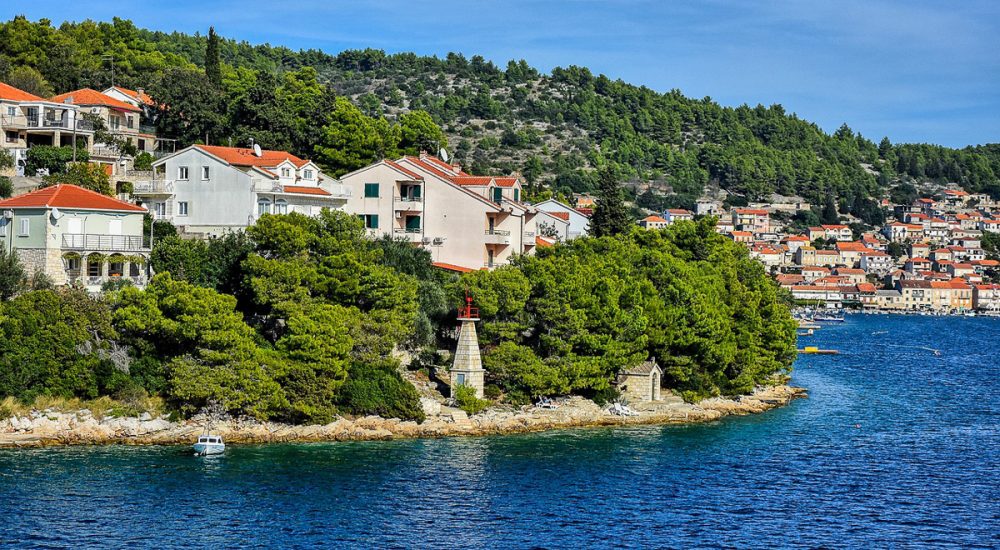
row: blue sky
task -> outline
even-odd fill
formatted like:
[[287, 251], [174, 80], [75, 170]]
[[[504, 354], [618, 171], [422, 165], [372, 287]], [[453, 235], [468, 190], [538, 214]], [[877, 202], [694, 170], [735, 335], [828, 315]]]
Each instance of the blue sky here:
[[225, 37], [297, 48], [317, 48], [333, 53], [349, 48], [376, 47], [390, 52], [407, 51], [444, 56], [448, 51], [482, 55], [502, 65], [510, 58], [523, 59], [546, 72], [555, 66], [580, 65], [609, 76], [662, 91], [677, 88], [690, 97], [710, 96], [724, 105], [781, 103], [790, 111], [831, 131], [844, 122], [876, 141], [886, 134], [894, 141], [925, 142], [954, 146], [1000, 141], [1000, 1], [933, 2], [917, 0], [766, 0], [646, 1], [642, 0], [545, 2], [537, 0], [417, 2], [413, 1], [339, 2], [330, 0], [240, 1], [181, 0], [136, 2], [31, 0], [8, 0], [0, 10], [7, 20], [16, 14], [59, 21], [126, 17], [142, 27], [166, 31], [205, 32], [211, 24]]

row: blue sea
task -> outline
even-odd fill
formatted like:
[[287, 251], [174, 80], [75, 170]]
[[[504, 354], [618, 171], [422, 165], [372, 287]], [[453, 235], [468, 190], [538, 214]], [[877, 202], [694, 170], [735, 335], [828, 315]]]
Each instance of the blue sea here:
[[702, 425], [561, 431], [533, 435], [429, 440], [231, 447], [223, 457], [196, 458], [180, 447], [107, 447], [0, 450], [0, 545], [15, 548], [344, 547], [383, 548], [523, 548], [694, 547], [1000, 548], [1000, 319], [852, 316], [846, 323], [829, 325], [799, 343], [841, 350], [840, 356], [805, 356], [797, 362], [793, 382], [807, 388], [811, 396], [779, 410]]

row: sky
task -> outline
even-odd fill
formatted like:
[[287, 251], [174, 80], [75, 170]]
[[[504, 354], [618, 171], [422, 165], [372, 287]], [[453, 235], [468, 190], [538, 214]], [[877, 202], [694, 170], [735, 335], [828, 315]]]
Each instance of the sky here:
[[4, 0], [0, 13], [6, 20], [18, 14], [60, 22], [123, 17], [152, 30], [205, 33], [211, 24], [224, 37], [301, 49], [314, 48], [334, 53], [347, 49], [374, 47], [391, 53], [409, 51], [442, 57], [450, 51], [483, 56], [503, 67], [509, 59], [523, 59], [546, 73], [556, 66], [582, 65], [597, 73], [664, 92], [676, 88], [692, 98], [710, 97], [726, 106], [782, 103], [787, 109], [831, 132], [844, 123], [875, 141], [886, 135], [894, 142], [924, 142], [956, 147], [1000, 141], [1000, 1], [835, 0], [605, 0], [401, 1], [269, 0], [146, 0], [139, 2], [32, 0]]

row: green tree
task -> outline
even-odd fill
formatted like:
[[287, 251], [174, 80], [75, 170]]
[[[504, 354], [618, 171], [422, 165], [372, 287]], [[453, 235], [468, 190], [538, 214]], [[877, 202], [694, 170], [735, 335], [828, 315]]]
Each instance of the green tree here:
[[345, 98], [337, 98], [333, 110], [330, 114], [328, 124], [324, 126], [321, 141], [315, 145], [316, 161], [335, 176], [339, 176], [372, 163], [383, 158], [395, 156], [399, 139], [399, 127], [391, 127], [383, 118], [373, 119], [366, 116]]
[[589, 233], [597, 237], [615, 235], [628, 232], [631, 225], [630, 217], [624, 203], [624, 199], [621, 187], [611, 167], [603, 167], [599, 174], [599, 185], [595, 210], [590, 222]]
[[9, 85], [31, 94], [44, 98], [49, 98], [55, 94], [52, 87], [39, 71], [34, 68], [26, 66], [21, 66], [15, 68], [8, 73], [5, 82]]
[[203, 72], [185, 68], [172, 68], [164, 72], [150, 87], [150, 93], [157, 103], [157, 114], [156, 118], [158, 134], [177, 138], [181, 147], [213, 138], [220, 139], [221, 120], [219, 104], [221, 99], [218, 89], [208, 79]]
[[205, 56], [205, 74], [209, 83], [217, 89], [220, 89], [222, 85], [222, 77], [221, 64], [219, 56], [219, 38], [214, 29], [214, 27], [210, 27], [206, 45]]
[[24, 283], [26, 276], [24, 268], [15, 252], [8, 252], [5, 247], [0, 247], [0, 300], [8, 300], [18, 292]]
[[[68, 166], [73, 162], [74, 154], [73, 148], [68, 146], [58, 147], [37, 145], [28, 149], [26, 156], [26, 174], [34, 175], [38, 170], [43, 169], [48, 171], [50, 175], [61, 174], [65, 173]], [[86, 163], [89, 159], [88, 152], [79, 148], [76, 152], [76, 161]]]
[[73, 184], [95, 192], [110, 196], [114, 196], [114, 191], [111, 186], [109, 176], [100, 165], [83, 162], [69, 163], [64, 172], [50, 175], [44, 179], [44, 186], [53, 185], [61, 183]]
[[447, 137], [426, 111], [416, 110], [401, 115], [399, 119], [400, 125], [400, 140], [397, 148], [404, 154], [416, 155], [424, 150], [436, 155], [439, 149], [447, 146]]

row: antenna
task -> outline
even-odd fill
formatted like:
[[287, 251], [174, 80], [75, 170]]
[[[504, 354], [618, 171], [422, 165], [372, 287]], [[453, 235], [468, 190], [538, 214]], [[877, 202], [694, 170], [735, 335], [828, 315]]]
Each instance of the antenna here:
[[115, 72], [114, 59], [114, 55], [104, 55], [101, 60], [110, 60], [111, 72], [111, 83], [112, 87], [115, 87]]
[[446, 149], [442, 147], [442, 148], [439, 149], [439, 156], [444, 162], [448, 162], [449, 160], [449, 155]]
[[258, 144], [254, 143], [252, 147], [254, 155], [258, 157], [262, 157], [262, 150], [260, 146]]

